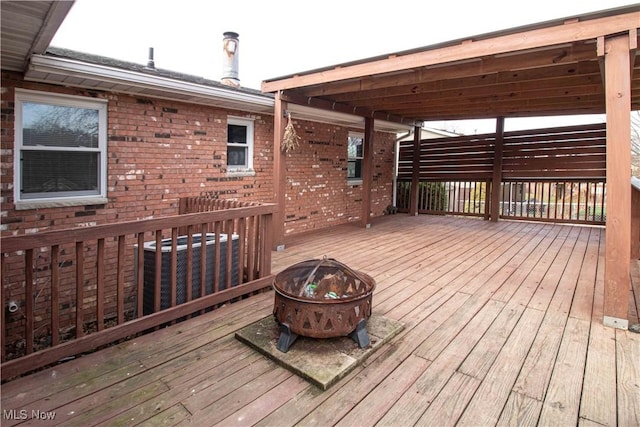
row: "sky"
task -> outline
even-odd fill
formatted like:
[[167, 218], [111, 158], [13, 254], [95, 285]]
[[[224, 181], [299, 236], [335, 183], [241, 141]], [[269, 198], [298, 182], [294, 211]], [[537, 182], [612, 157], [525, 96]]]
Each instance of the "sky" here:
[[[375, 2], [371, 0], [326, 0], [311, 2], [284, 0], [261, 1], [257, 0], [191, 0], [169, 1], [147, 0], [77, 0], [50, 45], [146, 65], [150, 46], [154, 48], [154, 59], [156, 67], [217, 80], [222, 76], [222, 34], [229, 30], [239, 34], [239, 78], [242, 86], [258, 90], [264, 80], [342, 63], [541, 22], [607, 9], [636, 4], [640, 6], [637, 2], [626, 0], [569, 0], [555, 1], [552, 8], [547, 1], [484, 0], [410, 1]], [[468, 133], [481, 133], [495, 131], [493, 121], [484, 120], [462, 124], [434, 123], [436, 127]], [[504, 130], [515, 130], [516, 126], [516, 119], [507, 119]]]

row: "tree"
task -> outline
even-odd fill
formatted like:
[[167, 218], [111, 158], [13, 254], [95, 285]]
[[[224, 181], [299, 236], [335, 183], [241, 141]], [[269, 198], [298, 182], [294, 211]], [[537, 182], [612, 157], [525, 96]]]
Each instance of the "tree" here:
[[640, 175], [640, 111], [636, 110], [631, 112], [631, 151], [632, 175], [639, 177]]

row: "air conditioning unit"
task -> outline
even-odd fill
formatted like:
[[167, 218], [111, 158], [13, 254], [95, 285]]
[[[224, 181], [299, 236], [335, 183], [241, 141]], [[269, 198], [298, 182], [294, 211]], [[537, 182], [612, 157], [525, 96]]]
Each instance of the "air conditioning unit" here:
[[[160, 310], [171, 307], [171, 272], [172, 238], [162, 239], [159, 249], [154, 241], [144, 242], [144, 258], [143, 315], [155, 313], [156, 252], [161, 250], [160, 285]], [[216, 256], [216, 252], [220, 252], [219, 259], [220, 265], [218, 278], [219, 290], [225, 289], [227, 284], [227, 247], [230, 237], [226, 234], [220, 234], [218, 247], [216, 247], [216, 233], [207, 233], [204, 238], [206, 246], [205, 279], [204, 296], [213, 293]], [[186, 302], [187, 298], [187, 247], [188, 235], [177, 237], [176, 297], [176, 305]], [[191, 254], [192, 300], [201, 296], [201, 281], [202, 234], [194, 234]], [[239, 254], [239, 237], [236, 233], [231, 235], [232, 270], [230, 282], [232, 286], [238, 285], [240, 281], [238, 270]], [[137, 257], [137, 244], [134, 251]], [[139, 265], [136, 259], [135, 266]]]

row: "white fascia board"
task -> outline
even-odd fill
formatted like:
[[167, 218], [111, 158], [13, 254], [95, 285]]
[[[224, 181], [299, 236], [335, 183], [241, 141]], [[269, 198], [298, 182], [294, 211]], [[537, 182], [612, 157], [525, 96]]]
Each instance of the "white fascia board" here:
[[27, 71], [25, 78], [29, 79], [30, 72], [55, 74], [118, 84], [124, 84], [144, 89], [149, 89], [202, 97], [213, 98], [249, 104], [273, 109], [274, 101], [271, 97], [250, 94], [243, 92], [182, 81], [161, 76], [155, 76], [138, 72], [62, 58], [52, 58], [39, 55], [34, 55]]

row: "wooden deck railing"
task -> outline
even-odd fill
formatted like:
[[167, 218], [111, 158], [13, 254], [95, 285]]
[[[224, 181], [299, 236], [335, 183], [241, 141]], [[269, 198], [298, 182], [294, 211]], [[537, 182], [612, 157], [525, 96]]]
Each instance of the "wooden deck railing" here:
[[[504, 219], [512, 219], [598, 225], [604, 225], [606, 220], [606, 184], [600, 180], [585, 180], [583, 181], [506, 181], [502, 183], [499, 216]], [[483, 217], [488, 218], [489, 201], [491, 182], [465, 181], [430, 181], [419, 183], [418, 198], [418, 213], [427, 214], [457, 215]], [[400, 212], [410, 212], [411, 182], [398, 180], [397, 193], [397, 207]]]
[[[11, 310], [2, 310], [1, 347], [3, 380], [57, 361], [65, 357], [76, 355], [213, 307], [269, 286], [273, 278], [271, 271], [271, 220], [276, 208], [272, 203], [146, 220], [9, 237], [2, 238], [2, 304]], [[207, 244], [198, 244], [198, 240], [206, 240]]]
[[[418, 213], [424, 214], [469, 216], [486, 217], [489, 204], [485, 203], [488, 186], [487, 182], [469, 181], [421, 181], [418, 187]], [[399, 212], [409, 212], [411, 201], [411, 181], [397, 181], [396, 204]]]

